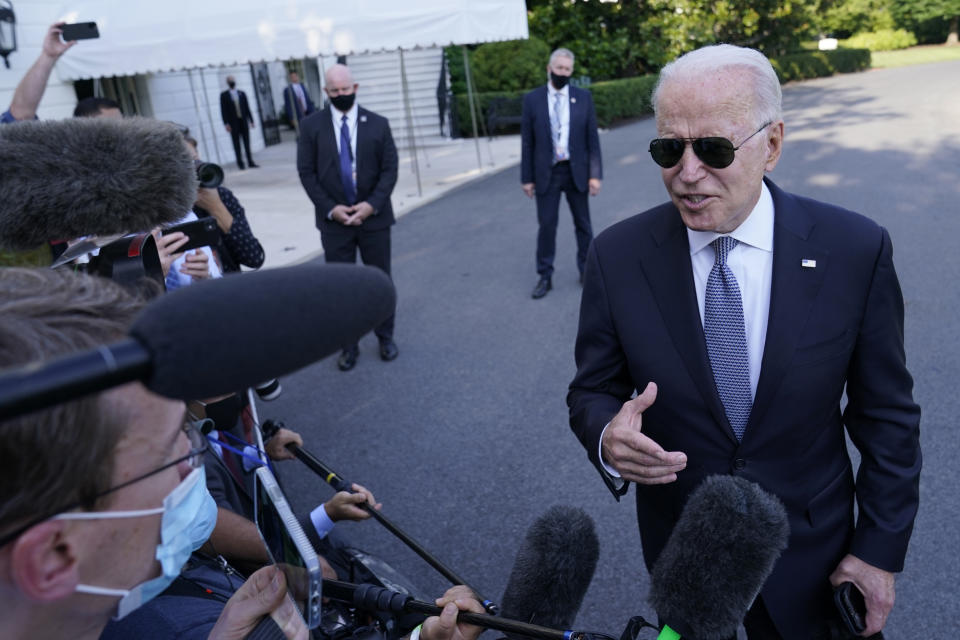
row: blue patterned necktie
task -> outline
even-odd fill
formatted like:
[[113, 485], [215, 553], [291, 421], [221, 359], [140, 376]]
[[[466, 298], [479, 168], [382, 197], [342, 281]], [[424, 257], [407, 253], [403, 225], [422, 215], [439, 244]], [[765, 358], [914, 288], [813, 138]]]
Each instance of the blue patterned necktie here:
[[341, 177], [347, 202], [350, 206], [356, 202], [356, 191], [353, 176], [353, 172], [350, 135], [347, 117], [345, 114], [342, 118], [340, 134], [340, 148], [339, 153]]
[[729, 253], [738, 244], [736, 239], [722, 235], [712, 242], [717, 257], [707, 280], [704, 313], [704, 330], [708, 354], [716, 386], [727, 417], [738, 440], [742, 439], [751, 412], [753, 401], [750, 385], [748, 355], [741, 295], [735, 276], [726, 264]]

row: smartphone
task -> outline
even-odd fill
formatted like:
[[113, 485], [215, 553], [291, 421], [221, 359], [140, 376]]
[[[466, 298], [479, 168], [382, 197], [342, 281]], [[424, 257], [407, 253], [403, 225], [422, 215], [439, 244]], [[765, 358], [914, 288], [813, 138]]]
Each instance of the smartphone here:
[[852, 582], [845, 582], [834, 589], [834, 601], [843, 623], [852, 636], [859, 636], [866, 627], [866, 607], [864, 597], [861, 591]]
[[303, 617], [308, 628], [313, 629], [320, 625], [322, 610], [322, 572], [317, 555], [293, 513], [273, 474], [267, 467], [262, 466], [256, 469], [255, 480], [254, 503], [256, 524], [272, 562], [284, 571], [288, 593]]
[[92, 39], [99, 38], [100, 36], [96, 22], [85, 22], [81, 23], [65, 24], [60, 27], [61, 31], [61, 36], [64, 42], [68, 42], [85, 39]]
[[215, 219], [211, 217], [201, 217], [201, 218], [162, 229], [162, 234], [165, 235], [178, 231], [184, 233], [188, 238], [188, 242], [176, 251], [183, 252], [206, 246], [217, 246], [219, 242], [220, 238], [219, 230]]

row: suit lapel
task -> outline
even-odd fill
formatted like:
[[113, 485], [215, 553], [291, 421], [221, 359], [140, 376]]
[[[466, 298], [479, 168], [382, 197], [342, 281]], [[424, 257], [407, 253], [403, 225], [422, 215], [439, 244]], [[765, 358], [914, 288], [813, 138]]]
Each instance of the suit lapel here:
[[[822, 284], [827, 267], [829, 253], [808, 240], [814, 226], [813, 221], [793, 198], [768, 180], [767, 184], [773, 197], [775, 214], [774, 229], [774, 248], [769, 317], [758, 387], [745, 437], [749, 437], [751, 428], [761, 421], [789, 365], [799, 336]], [[806, 259], [816, 260], [815, 268], [804, 267], [800, 264]]]
[[679, 214], [672, 205], [668, 206], [652, 230], [654, 249], [641, 252], [642, 267], [671, 338], [693, 381], [718, 424], [725, 425], [727, 434], [736, 441], [717, 392], [707, 354], [694, 283], [687, 236]]

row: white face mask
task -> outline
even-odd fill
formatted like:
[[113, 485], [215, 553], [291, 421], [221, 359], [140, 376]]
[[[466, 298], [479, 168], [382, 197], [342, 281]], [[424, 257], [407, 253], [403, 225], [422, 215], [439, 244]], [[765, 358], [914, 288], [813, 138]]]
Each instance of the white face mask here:
[[77, 512], [59, 514], [53, 519], [75, 520], [142, 517], [162, 513], [161, 528], [161, 540], [157, 547], [155, 556], [161, 565], [161, 575], [128, 589], [119, 589], [80, 584], [76, 585], [76, 592], [121, 597], [115, 619], [121, 619], [166, 589], [178, 575], [192, 552], [200, 547], [210, 536], [216, 523], [217, 506], [206, 487], [204, 467], [193, 470], [165, 499], [161, 508], [131, 511]]

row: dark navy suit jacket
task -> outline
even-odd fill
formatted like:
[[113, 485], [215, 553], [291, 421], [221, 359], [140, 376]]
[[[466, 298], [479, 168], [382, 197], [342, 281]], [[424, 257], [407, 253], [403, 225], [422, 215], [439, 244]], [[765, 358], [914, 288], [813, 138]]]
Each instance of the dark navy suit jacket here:
[[[657, 400], [643, 415], [643, 432], [668, 451], [685, 451], [689, 461], [674, 484], [636, 487], [638, 518], [646, 565], [652, 568], [690, 493], [708, 474], [734, 474], [756, 482], [782, 499], [789, 516], [792, 537], [762, 591], [768, 610], [785, 640], [808, 640], [831, 609], [829, 577], [844, 554], [851, 553], [870, 564], [891, 572], [901, 571], [918, 506], [920, 466], [919, 409], [912, 399], [912, 380], [906, 368], [903, 341], [903, 299], [893, 264], [890, 238], [883, 228], [856, 213], [784, 192], [768, 181], [775, 208], [773, 268], [768, 327], [754, 406], [742, 441], [738, 443], [728, 422], [711, 373], [695, 291], [687, 234], [675, 206], [670, 202], [614, 225], [595, 238], [587, 261], [576, 350], [577, 372], [568, 392], [571, 426], [598, 470], [600, 433], [632, 393], [654, 380], [658, 386]], [[863, 457], [855, 483], [845, 443], [844, 427]], [[800, 266], [803, 259], [816, 260], [815, 268]], [[859, 505], [859, 518], [854, 525], [854, 499]]]
[[225, 125], [229, 125], [233, 129], [239, 130], [253, 122], [253, 118], [245, 92], [238, 90], [238, 98], [240, 109], [240, 116], [237, 115], [236, 107], [233, 101], [229, 90], [220, 93], [221, 116]]
[[291, 123], [295, 121], [302, 121], [305, 116], [310, 115], [315, 111], [315, 106], [305, 86], [301, 83], [298, 83], [302, 89], [306, 106], [306, 112], [302, 109], [291, 84], [286, 87], [283, 92], [284, 100], [284, 108], [288, 119]]
[[[521, 171], [521, 183], [535, 183], [537, 193], [542, 194], [548, 189], [553, 161], [553, 149], [548, 101], [548, 89], [545, 85], [525, 94], [523, 101], [521, 138], [522, 144]], [[602, 179], [602, 162], [594, 107], [591, 92], [571, 86], [569, 90], [569, 111], [570, 117], [568, 145], [572, 177], [578, 190], [584, 192], [588, 190], [588, 182], [590, 178]]]
[[[358, 107], [356, 154], [356, 178], [357, 202], [365, 201], [372, 205], [376, 213], [364, 221], [363, 228], [372, 231], [387, 228], [395, 222], [390, 196], [398, 178], [398, 156], [387, 119], [362, 107]], [[340, 172], [339, 154], [330, 111], [333, 107], [329, 106], [307, 117], [302, 122], [298, 145], [297, 166], [301, 182], [315, 206], [316, 227], [321, 231], [342, 229], [342, 225], [327, 219], [327, 214], [338, 204], [346, 204], [346, 199]]]

